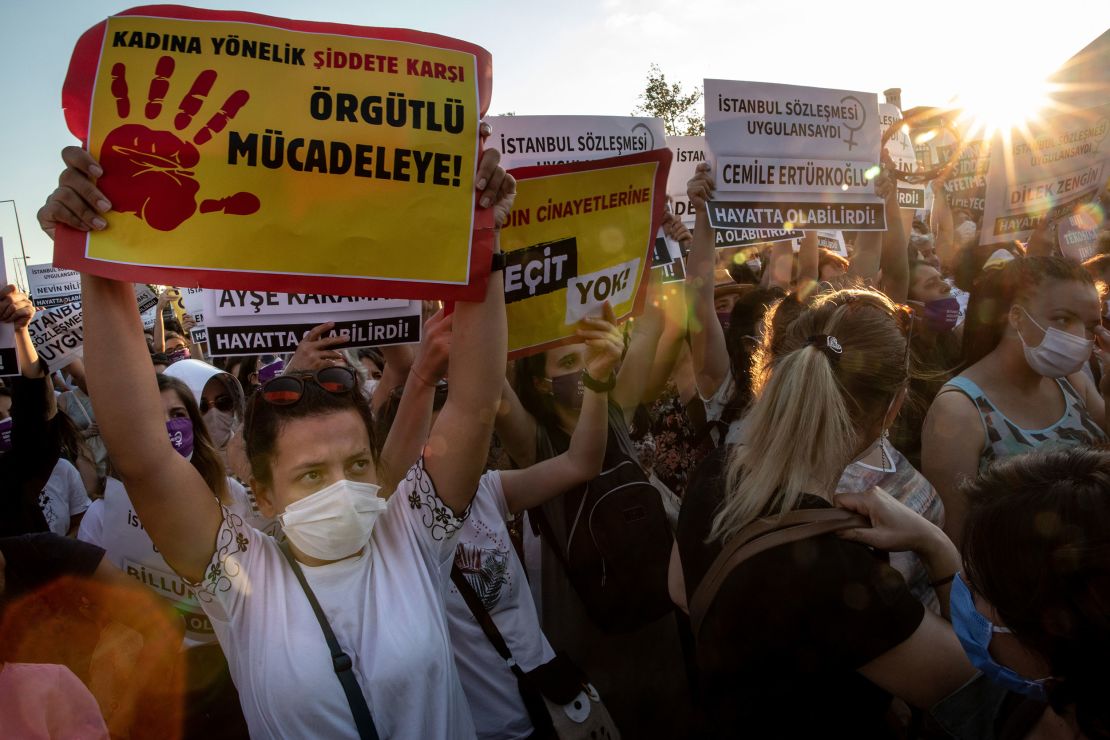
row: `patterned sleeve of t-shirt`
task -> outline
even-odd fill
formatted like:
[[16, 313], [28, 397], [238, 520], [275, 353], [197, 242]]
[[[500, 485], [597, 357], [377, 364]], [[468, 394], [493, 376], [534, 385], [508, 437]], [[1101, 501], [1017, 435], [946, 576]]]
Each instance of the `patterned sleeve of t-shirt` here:
[[424, 460], [422, 456], [408, 471], [391, 498], [382, 522], [390, 526], [395, 519], [403, 520], [415, 539], [429, 566], [437, 570], [448, 567], [453, 557], [458, 535], [470, 512], [470, 506], [459, 516], [439, 498], [435, 484], [425, 467]]
[[268, 560], [282, 557], [273, 540], [245, 523], [240, 515], [225, 506], [221, 506], [222, 519], [215, 541], [215, 550], [200, 582], [186, 581], [194, 590], [203, 609], [210, 619], [226, 622], [241, 608], [243, 600], [252, 590], [252, 576], [257, 586], [265, 578], [262, 572]]

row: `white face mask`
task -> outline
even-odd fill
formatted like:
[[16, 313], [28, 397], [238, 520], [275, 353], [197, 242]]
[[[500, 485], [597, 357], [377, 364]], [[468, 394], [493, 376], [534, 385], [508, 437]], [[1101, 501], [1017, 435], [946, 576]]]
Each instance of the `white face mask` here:
[[221, 411], [215, 408], [211, 408], [203, 416], [206, 428], [215, 446], [220, 449], [225, 448], [233, 435], [236, 424], [234, 414]]
[[279, 517], [286, 536], [299, 550], [309, 556], [323, 560], [335, 561], [350, 556], [366, 545], [376, 520], [387, 507], [387, 501], [377, 496], [380, 486], [343, 479], [287, 506], [284, 513]]
[[1053, 327], [1046, 329], [1038, 324], [1024, 308], [1019, 306], [1028, 319], [1045, 333], [1041, 343], [1035, 347], [1030, 347], [1018, 331], [1019, 338], [1022, 343], [1025, 357], [1031, 369], [1042, 376], [1050, 378], [1061, 378], [1077, 372], [1090, 357], [1094, 347], [1094, 341], [1081, 338]]
[[366, 381], [364, 385], [364, 392], [368, 398], [372, 397], [381, 379], [375, 379], [371, 378]]

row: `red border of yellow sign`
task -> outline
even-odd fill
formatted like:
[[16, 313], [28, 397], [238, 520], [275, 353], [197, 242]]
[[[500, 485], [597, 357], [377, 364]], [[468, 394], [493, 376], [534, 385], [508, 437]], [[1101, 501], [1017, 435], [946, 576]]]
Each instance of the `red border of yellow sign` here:
[[[298, 292], [310, 291], [340, 295], [461, 300], [480, 300], [484, 296], [493, 244], [493, 209], [476, 209], [471, 254], [470, 282], [466, 285], [404, 282], [378, 279], [227, 271], [185, 268], [143, 266], [86, 258], [86, 233], [58, 226], [55, 239], [55, 265], [134, 282], [152, 282], [177, 286]], [[445, 36], [404, 29], [363, 27], [344, 24], [293, 20], [240, 11], [216, 11], [173, 5], [150, 5], [123, 10], [118, 16], [144, 16], [188, 20], [236, 22], [270, 26], [287, 30], [398, 41], [459, 51], [473, 55], [476, 59], [480, 113], [483, 117], [489, 105], [492, 88], [492, 57], [488, 51], [479, 46]], [[87, 148], [90, 107], [107, 24], [106, 20], [89, 29], [77, 41], [63, 88], [62, 101], [68, 128]]]

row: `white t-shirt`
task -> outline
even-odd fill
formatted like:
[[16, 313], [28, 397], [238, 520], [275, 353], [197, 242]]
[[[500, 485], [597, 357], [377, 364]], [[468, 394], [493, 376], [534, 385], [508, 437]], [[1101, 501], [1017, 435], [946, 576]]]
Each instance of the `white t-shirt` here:
[[[78, 539], [104, 548], [109, 561], [122, 571], [152, 589], [155, 593], [171, 602], [182, 616], [185, 623], [184, 645], [188, 647], [216, 643], [216, 634], [210, 621], [198, 602], [194, 591], [166, 562], [146, 532], [123, 485], [119, 480], [109, 477], [106, 481], [104, 498], [93, 502], [82, 521], [78, 533]], [[227, 482], [233, 503], [230, 508], [241, 519], [254, 525], [264, 520], [255, 520], [242, 485], [230, 478]]]
[[[509, 517], [499, 471], [489, 471], [481, 478], [469, 516], [460, 533], [454, 561], [488, 610], [517, 663], [527, 672], [553, 659], [555, 654], [542, 632], [537, 612], [523, 567], [512, 545], [505, 522]], [[516, 678], [486, 636], [454, 584], [450, 582], [447, 600], [447, 615], [457, 668], [473, 715], [479, 738], [506, 740], [529, 737], [534, 729], [519, 691]]]
[[[456, 517], [440, 500], [421, 460], [410, 469], [375, 525], [367, 548], [359, 556], [321, 567], [301, 566], [340, 644], [349, 657], [381, 738], [473, 738], [476, 733], [452, 656], [445, 612], [445, 586], [463, 518]], [[196, 590], [227, 658], [252, 738], [358, 738], [351, 711], [333, 665], [321, 628], [299, 583], [275, 541], [246, 525], [240, 517], [225, 508], [213, 558]]]
[[50, 531], [61, 536], [66, 536], [70, 527], [71, 517], [84, 513], [89, 507], [91, 502], [79, 473], [73, 464], [63, 458], [59, 458], [44, 488], [40, 493], [38, 502]]
[[[730, 368], [716, 390], [709, 398], [702, 398], [706, 411], [706, 418], [708, 422], [715, 422], [721, 419], [734, 392], [735, 382]], [[746, 420], [738, 413], [729, 424], [724, 444], [733, 445], [740, 443]], [[721, 444], [717, 433], [713, 431], [713, 438], [717, 445]]]

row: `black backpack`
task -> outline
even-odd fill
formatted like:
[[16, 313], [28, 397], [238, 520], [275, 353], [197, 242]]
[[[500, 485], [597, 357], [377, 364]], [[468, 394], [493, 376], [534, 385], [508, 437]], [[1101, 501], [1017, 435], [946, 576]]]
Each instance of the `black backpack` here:
[[538, 524], [542, 536], [563, 566], [590, 619], [606, 633], [631, 632], [662, 617], [674, 608], [669, 596], [667, 578], [673, 539], [659, 491], [650, 482], [638, 462], [622, 416], [618, 422], [611, 413], [609, 434], [602, 473], [582, 487], [564, 495], [566, 542], [555, 536], [542, 509], [532, 509], [529, 514]]

